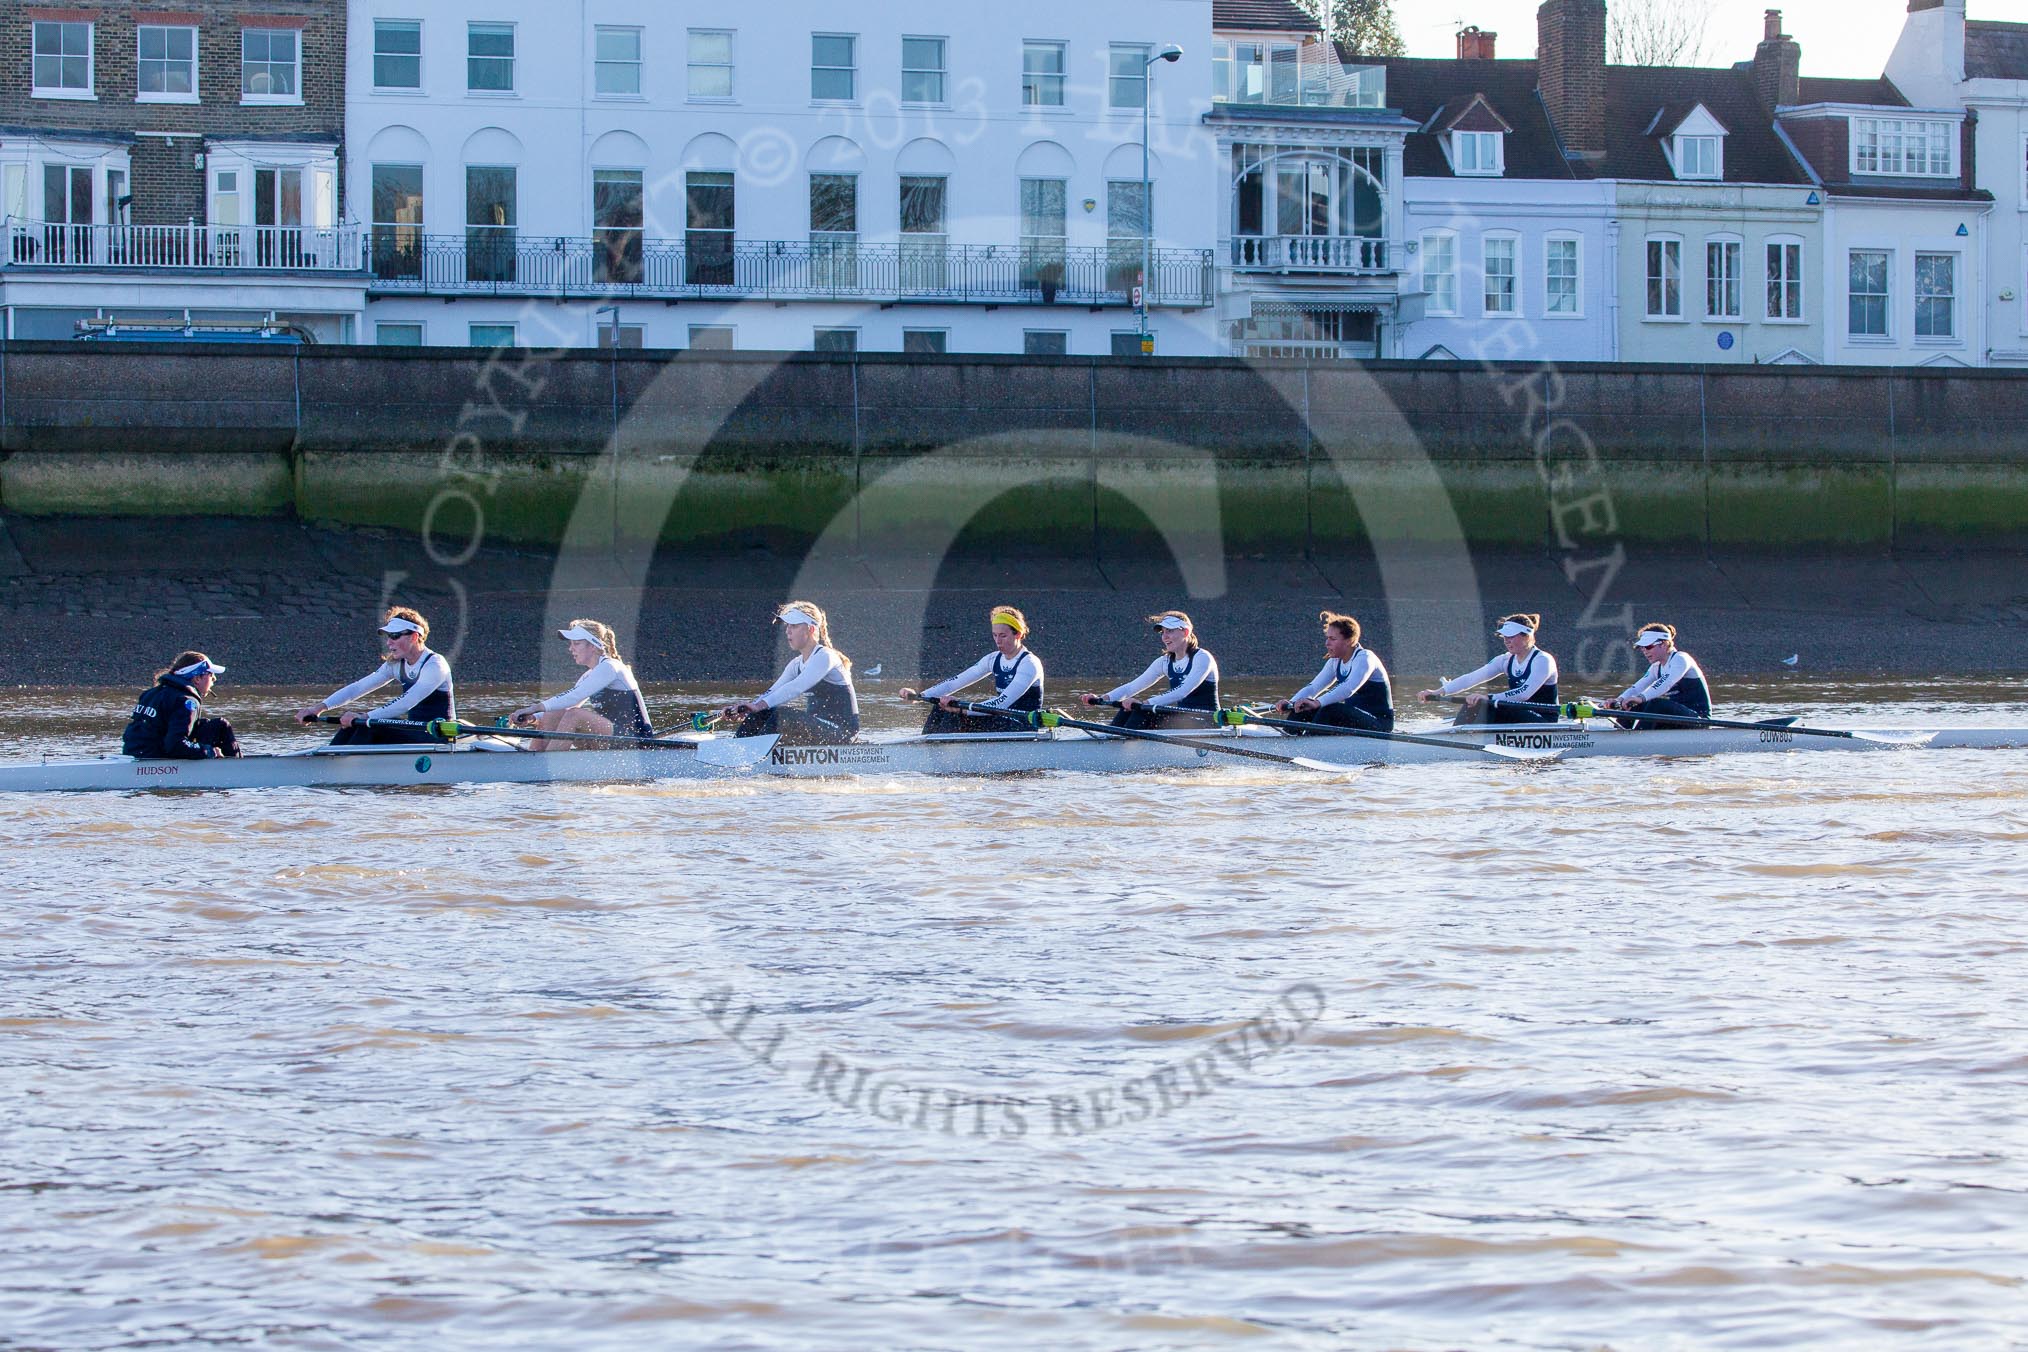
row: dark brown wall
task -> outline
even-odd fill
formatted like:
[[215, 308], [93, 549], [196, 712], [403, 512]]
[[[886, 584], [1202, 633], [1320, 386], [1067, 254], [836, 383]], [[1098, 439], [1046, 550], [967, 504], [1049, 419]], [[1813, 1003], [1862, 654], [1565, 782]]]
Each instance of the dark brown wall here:
[[1565, 146], [1573, 155], [1601, 158], [1605, 151], [1606, 85], [1605, 81], [1606, 7], [1604, 0], [1545, 0], [1538, 10], [1538, 68], [1541, 97]]
[[[133, 222], [174, 224], [205, 217], [203, 175], [192, 160], [204, 137], [219, 139], [312, 139], [342, 143], [346, 47], [346, 7], [342, 0], [209, 0], [151, 5], [113, 4], [57, 8], [0, 0], [0, 125], [59, 131], [184, 133], [191, 139], [138, 138], [132, 148]], [[139, 22], [191, 24], [199, 28], [199, 104], [137, 103], [136, 99], [136, 27]], [[94, 100], [61, 100], [32, 97], [32, 23], [38, 19], [86, 19], [94, 23]], [[302, 25], [302, 106], [241, 106], [241, 27]]]

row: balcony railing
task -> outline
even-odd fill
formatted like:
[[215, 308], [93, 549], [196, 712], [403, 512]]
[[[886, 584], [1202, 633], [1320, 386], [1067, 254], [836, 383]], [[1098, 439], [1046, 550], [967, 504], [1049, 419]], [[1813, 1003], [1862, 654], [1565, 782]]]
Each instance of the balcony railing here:
[[[692, 231], [682, 240], [647, 239], [636, 229], [610, 229], [589, 238], [536, 236], [496, 227], [476, 227], [463, 235], [422, 235], [380, 226], [368, 238], [369, 287], [375, 294], [559, 296], [891, 302], [1127, 304], [1141, 264], [1140, 244], [1091, 247], [948, 244], [938, 237], [883, 243], [854, 242], [833, 236], [813, 241], [735, 241], [712, 231]], [[1148, 302], [1151, 306], [1205, 307], [1213, 303], [1215, 255], [1209, 250], [1159, 249], [1153, 252]]]
[[1234, 236], [1231, 240], [1232, 267], [1239, 270], [1349, 274], [1388, 274], [1397, 270], [1393, 265], [1394, 250], [1391, 242], [1377, 238], [1353, 236]]
[[0, 240], [0, 266], [78, 269], [183, 269], [203, 271], [265, 269], [324, 273], [358, 271], [364, 263], [361, 231], [351, 227], [88, 224], [34, 221], [10, 217], [4, 221], [4, 240]]

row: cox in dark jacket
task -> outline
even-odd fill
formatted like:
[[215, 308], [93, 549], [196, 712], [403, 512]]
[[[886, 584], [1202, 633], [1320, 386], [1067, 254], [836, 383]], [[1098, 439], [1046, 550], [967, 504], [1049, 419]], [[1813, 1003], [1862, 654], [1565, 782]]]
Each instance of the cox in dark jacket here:
[[196, 715], [218, 676], [226, 670], [198, 651], [182, 652], [168, 668], [157, 674], [157, 683], [139, 697], [123, 735], [122, 754], [144, 759], [198, 759], [241, 754], [231, 723], [221, 718], [199, 719]]

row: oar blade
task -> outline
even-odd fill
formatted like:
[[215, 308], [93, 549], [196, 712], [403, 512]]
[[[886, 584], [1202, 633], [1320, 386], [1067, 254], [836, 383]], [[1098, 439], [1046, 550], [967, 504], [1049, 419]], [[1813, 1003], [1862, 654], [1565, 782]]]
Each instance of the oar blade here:
[[1356, 763], [1348, 763], [1334, 764], [1302, 756], [1294, 757], [1274, 757], [1293, 765], [1309, 770], [1342, 775], [1349, 775], [1364, 769], [1363, 765]]
[[715, 738], [696, 742], [696, 756], [700, 763], [718, 768], [747, 769], [765, 761], [779, 740], [775, 734], [741, 738]]

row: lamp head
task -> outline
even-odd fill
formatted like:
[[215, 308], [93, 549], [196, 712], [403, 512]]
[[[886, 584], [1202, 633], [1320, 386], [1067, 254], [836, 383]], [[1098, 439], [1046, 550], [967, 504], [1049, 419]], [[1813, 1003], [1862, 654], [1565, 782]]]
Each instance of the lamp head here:
[[1183, 50], [1178, 46], [1172, 44], [1163, 48], [1157, 55], [1160, 60], [1172, 63], [1179, 61], [1183, 55]]

